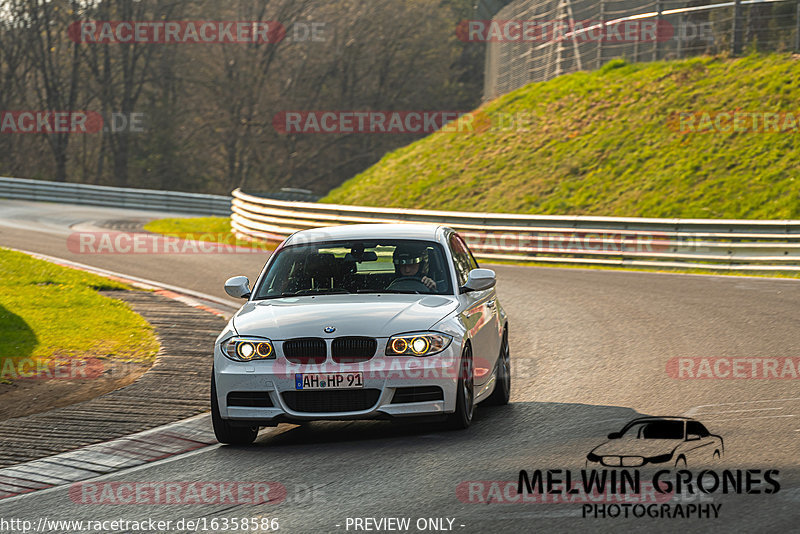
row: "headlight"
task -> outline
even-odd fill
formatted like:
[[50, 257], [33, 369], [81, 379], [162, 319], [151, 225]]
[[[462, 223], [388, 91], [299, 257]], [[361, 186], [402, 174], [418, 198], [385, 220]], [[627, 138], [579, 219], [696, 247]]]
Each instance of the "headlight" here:
[[673, 453], [669, 453], [663, 455], [655, 456], [648, 458], [646, 458], [646, 461], [650, 463], [662, 463], [671, 461], [673, 456]]
[[413, 334], [404, 334], [391, 337], [388, 341], [385, 353], [387, 356], [408, 355], [421, 357], [438, 353], [446, 349], [452, 341], [452, 337], [445, 334], [435, 333], [417, 333]]
[[235, 336], [222, 343], [221, 348], [224, 355], [231, 360], [243, 362], [258, 360], [275, 359], [275, 352], [271, 341], [267, 339], [261, 338], [241, 337]]

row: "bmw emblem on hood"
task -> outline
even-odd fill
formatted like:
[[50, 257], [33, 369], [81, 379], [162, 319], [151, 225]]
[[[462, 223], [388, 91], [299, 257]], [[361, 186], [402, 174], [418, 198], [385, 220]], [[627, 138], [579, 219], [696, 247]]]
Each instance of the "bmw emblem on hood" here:
[[327, 326], [323, 329], [325, 333], [331, 333], [335, 332], [336, 328], [332, 326]]

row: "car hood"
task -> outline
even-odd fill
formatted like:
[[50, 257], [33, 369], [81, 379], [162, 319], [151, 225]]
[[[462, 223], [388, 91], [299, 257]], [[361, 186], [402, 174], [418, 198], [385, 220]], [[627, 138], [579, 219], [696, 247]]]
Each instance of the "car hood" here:
[[[404, 294], [363, 294], [359, 295], [333, 295], [290, 297], [249, 302], [234, 316], [234, 326], [238, 334], [265, 337], [274, 340], [280, 340], [298, 337], [318, 337], [329, 338], [352, 335], [375, 337], [387, 337], [399, 333], [427, 330], [458, 307], [458, 300], [451, 296]], [[323, 328], [333, 326], [336, 330], [331, 333], [324, 333]]]
[[650, 457], [672, 453], [675, 449], [684, 440], [660, 439], [655, 439], [619, 438], [621, 439], [611, 440], [595, 448], [592, 452], [599, 456], [637, 456]]

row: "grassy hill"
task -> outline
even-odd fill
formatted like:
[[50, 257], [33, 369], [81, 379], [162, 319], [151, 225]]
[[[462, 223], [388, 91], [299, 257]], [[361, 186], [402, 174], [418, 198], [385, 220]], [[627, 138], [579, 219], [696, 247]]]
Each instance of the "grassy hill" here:
[[[380, 162], [332, 191], [322, 202], [383, 206], [474, 211], [622, 216], [742, 218], [800, 218], [800, 125], [791, 130], [791, 118], [800, 123], [800, 59], [786, 54], [734, 59], [705, 57], [682, 61], [628, 65], [617, 59], [598, 71], [566, 75], [544, 83], [534, 83], [491, 102], [478, 110], [471, 133], [439, 132], [386, 155]], [[700, 121], [703, 113], [735, 112], [792, 113], [779, 119], [783, 133], [757, 131], [725, 132]], [[681, 131], [680, 112], [699, 113], [692, 117], [705, 133]], [[502, 117], [527, 117], [526, 130], [497, 127]], [[730, 122], [723, 121], [720, 127], [733, 129]]]

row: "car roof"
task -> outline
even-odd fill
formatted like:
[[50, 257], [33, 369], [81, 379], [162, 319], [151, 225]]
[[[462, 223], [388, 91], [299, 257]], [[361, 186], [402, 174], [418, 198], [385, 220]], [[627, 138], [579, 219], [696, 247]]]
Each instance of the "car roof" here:
[[415, 224], [361, 224], [325, 227], [306, 230], [295, 233], [287, 240], [286, 245], [301, 244], [319, 242], [358, 239], [379, 239], [383, 238], [394, 239], [405, 239], [437, 241], [437, 233], [442, 226], [434, 224]]
[[650, 416], [634, 419], [627, 424], [631, 424], [639, 422], [658, 421], [697, 421], [692, 418], [673, 416]]

